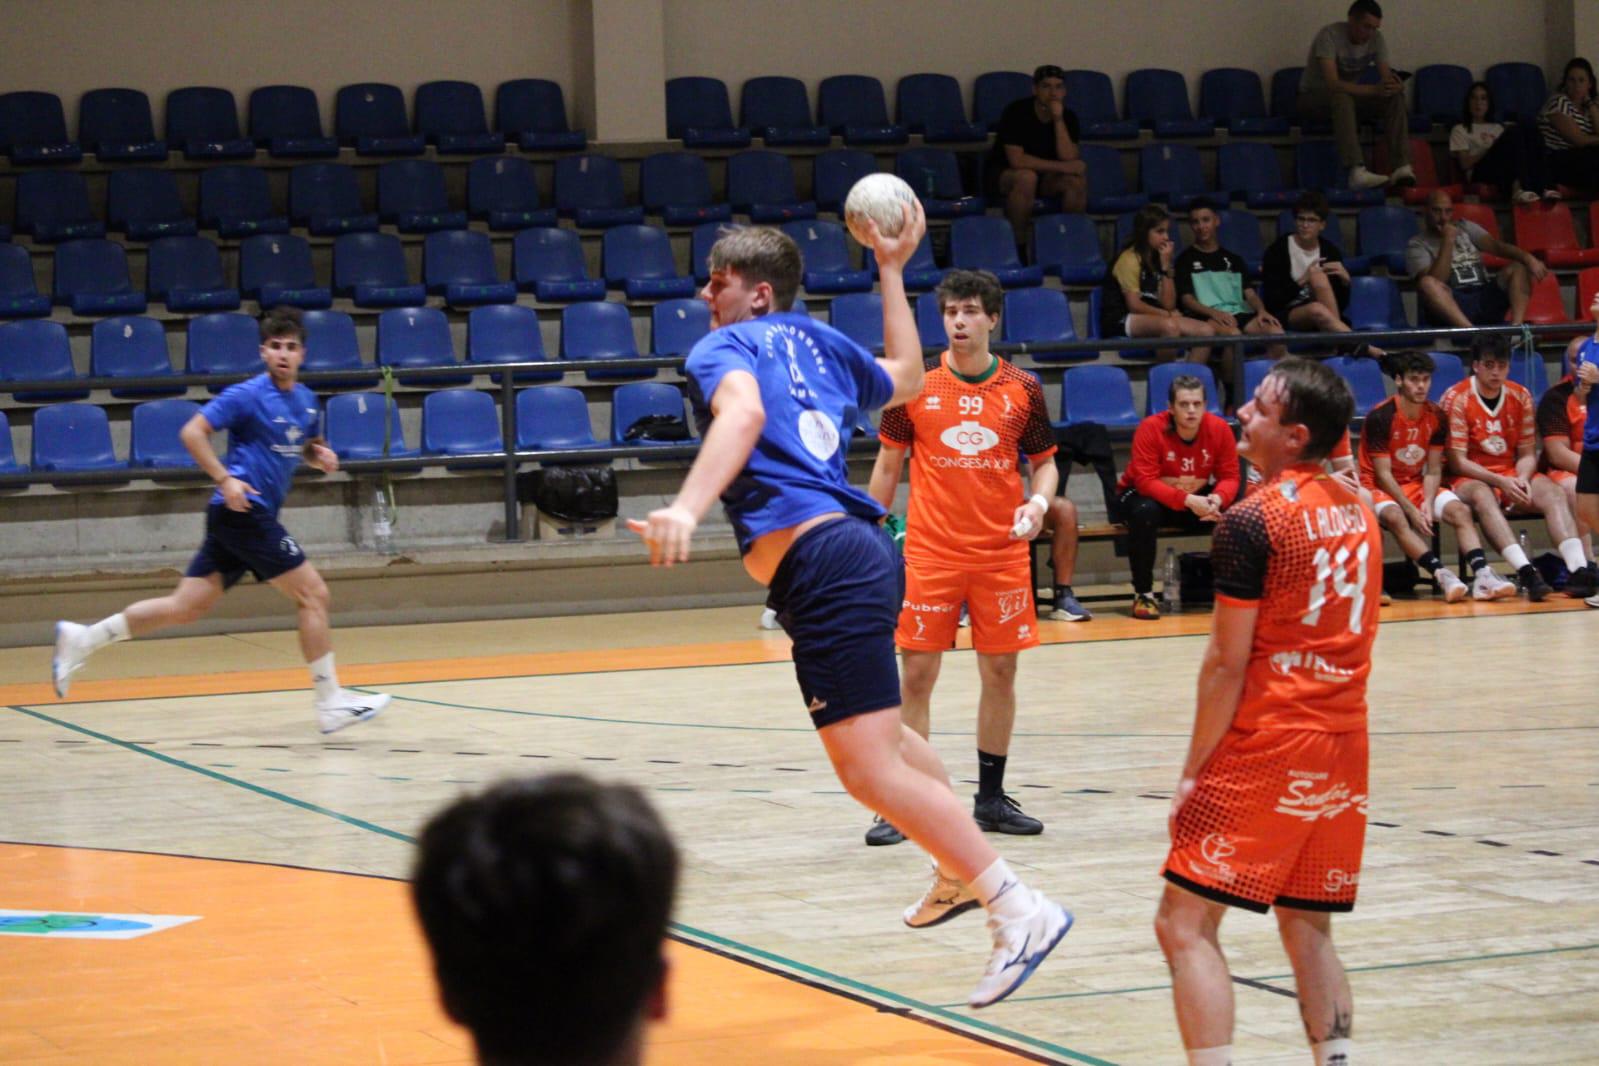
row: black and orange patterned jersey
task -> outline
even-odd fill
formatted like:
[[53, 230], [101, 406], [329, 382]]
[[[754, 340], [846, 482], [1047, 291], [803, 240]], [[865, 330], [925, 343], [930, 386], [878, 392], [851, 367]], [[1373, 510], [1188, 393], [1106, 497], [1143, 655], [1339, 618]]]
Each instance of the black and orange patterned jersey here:
[[[1574, 382], [1569, 377], [1551, 387], [1540, 400], [1536, 414], [1537, 433], [1540, 438], [1565, 438], [1572, 449], [1580, 455], [1584, 448], [1584, 439], [1588, 405], [1577, 398], [1574, 392]], [[1538, 470], [1548, 472], [1546, 449], [1541, 455]]]
[[1316, 463], [1295, 465], [1264, 484], [1224, 514], [1213, 538], [1212, 559], [1218, 602], [1259, 608], [1242, 695], [1232, 726], [1237, 729], [1299, 729], [1342, 733], [1366, 728], [1366, 686], [1377, 625], [1382, 573], [1382, 554], [1378, 521], [1359, 499]]
[[965, 379], [949, 368], [947, 351], [930, 363], [920, 394], [908, 403], [885, 411], [878, 431], [884, 444], [911, 450], [911, 476], [905, 552], [908, 561], [967, 571], [1009, 566], [1028, 558], [1027, 542], [1011, 539], [1014, 511], [1026, 498], [1018, 467], [1023, 454], [1034, 464], [1048, 459], [1057, 451], [1039, 379], [998, 358], [989, 372], [977, 380]]
[[1429, 454], [1442, 452], [1448, 441], [1447, 419], [1441, 407], [1430, 401], [1424, 403], [1418, 418], [1413, 421], [1405, 416], [1396, 396], [1391, 396], [1372, 408], [1364, 421], [1358, 455], [1360, 481], [1369, 488], [1376, 488], [1373, 457], [1388, 456], [1395, 479], [1400, 485], [1423, 479]]
[[1449, 448], [1466, 452], [1466, 458], [1495, 473], [1514, 475], [1518, 449], [1521, 442], [1535, 439], [1534, 405], [1528, 389], [1514, 382], [1506, 381], [1499, 396], [1493, 402], [1485, 401], [1477, 390], [1475, 376], [1469, 375], [1446, 391], [1440, 402], [1449, 421]]

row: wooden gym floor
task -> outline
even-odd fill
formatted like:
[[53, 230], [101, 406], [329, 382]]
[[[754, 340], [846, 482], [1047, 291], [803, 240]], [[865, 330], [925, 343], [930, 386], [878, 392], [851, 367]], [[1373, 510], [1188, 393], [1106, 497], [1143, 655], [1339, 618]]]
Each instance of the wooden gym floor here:
[[[453, 795], [507, 775], [569, 768], [640, 784], [661, 807], [685, 850], [685, 880], [676, 917], [670, 1022], [652, 1031], [650, 1063], [1181, 1062], [1166, 971], [1151, 931], [1170, 789], [1185, 747], [1208, 614], [1133, 623], [1119, 598], [1086, 624], [1042, 623], [1047, 646], [1023, 656], [1008, 788], [1048, 826], [1043, 837], [999, 840], [1012, 864], [1075, 910], [1079, 923], [1050, 960], [1012, 1000], [980, 1013], [963, 1006], [988, 946], [979, 914], [919, 933], [903, 928], [898, 912], [924, 889], [924, 859], [909, 845], [868, 850], [860, 839], [870, 820], [837, 786], [800, 706], [783, 636], [755, 629], [758, 608], [349, 630], [336, 634], [342, 680], [398, 697], [382, 718], [325, 739], [317, 734], [292, 632], [126, 642], [100, 652], [61, 702], [48, 690], [48, 648], [0, 649], [0, 1033], [0, 1060], [9, 1063], [467, 1063], [470, 1041], [438, 1011], [403, 885], [419, 823]], [[1372, 687], [1372, 818], [1359, 908], [1336, 926], [1355, 989], [1357, 1050], [1367, 1063], [1588, 1063], [1599, 1040], [1599, 721], [1595, 721], [1599, 616], [1558, 599], [1540, 606], [1401, 603], [1385, 610]], [[1223, 927], [1237, 992], [1239, 1063], [1302, 1063], [1309, 1060], [1272, 920], [1235, 912]], [[935, 741], [964, 793], [974, 775], [975, 667], [968, 651], [948, 655], [934, 704]], [[108, 916], [155, 927], [129, 939], [86, 939], [81, 920], [28, 918], [27, 914]], [[150, 914], [195, 919], [164, 928]]]

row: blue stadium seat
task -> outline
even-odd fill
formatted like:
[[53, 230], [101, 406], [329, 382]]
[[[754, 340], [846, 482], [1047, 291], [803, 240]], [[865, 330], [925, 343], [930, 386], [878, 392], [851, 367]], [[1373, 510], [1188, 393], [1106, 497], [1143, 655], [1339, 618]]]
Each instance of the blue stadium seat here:
[[753, 223], [775, 223], [815, 217], [817, 212], [815, 201], [800, 201], [795, 188], [795, 182], [789, 157], [772, 151], [762, 150], [748, 150], [732, 155], [727, 161], [727, 179], [728, 199], [736, 213], [748, 215]]
[[662, 152], [647, 156], [640, 163], [640, 197], [647, 213], [660, 215], [667, 226], [691, 226], [706, 222], [725, 221], [731, 219], [732, 211], [730, 204], [715, 202], [704, 157], [688, 152]]
[[257, 88], [251, 92], [247, 104], [249, 135], [258, 147], [266, 148], [271, 156], [281, 158], [312, 158], [337, 156], [339, 151], [338, 139], [324, 135], [318, 99], [310, 88], [293, 85], [272, 85]]
[[629, 300], [645, 301], [692, 296], [696, 288], [694, 277], [679, 274], [669, 239], [663, 229], [645, 225], [628, 225], [609, 228], [602, 237], [602, 269], [608, 288], [621, 288]]
[[[74, 367], [69, 340], [64, 325], [49, 321], [19, 321], [0, 324], [0, 352], [4, 352], [4, 359], [0, 361], [0, 376], [13, 381], [49, 381], [74, 382], [79, 377]], [[89, 389], [67, 389], [47, 392], [13, 392], [14, 399], [25, 402], [40, 402], [87, 398]]]
[[150, 299], [163, 303], [170, 312], [233, 310], [241, 303], [239, 290], [229, 284], [224, 273], [220, 252], [216, 244], [207, 238], [198, 236], [160, 237], [150, 244], [147, 257], [147, 293]]
[[687, 355], [694, 345], [710, 331], [709, 307], [704, 301], [693, 298], [663, 300], [651, 309], [651, 353], [657, 356], [670, 356]]
[[1433, 351], [1428, 353], [1433, 361], [1434, 369], [1432, 380], [1429, 389], [1429, 399], [1435, 402], [1439, 402], [1446, 390], [1465, 378], [1466, 372], [1460, 356], [1454, 353]]
[[100, 315], [143, 312], [147, 305], [145, 295], [132, 287], [125, 250], [121, 244], [102, 239], [69, 240], [57, 246], [54, 258], [53, 303], [67, 305], [78, 315]]
[[919, 337], [924, 348], [940, 348], [948, 345], [948, 337], [944, 328], [942, 310], [936, 292], [930, 291], [921, 294], [917, 297], [914, 306]]
[[746, 80], [741, 89], [740, 112], [743, 125], [761, 137], [766, 146], [813, 146], [824, 147], [830, 143], [832, 134], [826, 126], [813, 124], [806, 86], [795, 77], [763, 76]]
[[181, 148], [186, 159], [252, 158], [256, 152], [254, 143], [241, 135], [235, 98], [229, 90], [215, 87], [185, 87], [167, 93], [165, 108], [165, 139], [170, 145]]
[[[532, 308], [508, 304], [475, 307], [468, 315], [467, 348], [467, 363], [488, 366], [506, 363], [550, 360], [544, 344], [537, 313]], [[557, 369], [549, 371], [521, 371], [514, 375], [515, 382], [559, 381], [564, 373]]]
[[82, 403], [65, 403], [39, 408], [33, 416], [31, 466], [35, 472], [76, 472], [100, 470], [126, 470], [127, 463], [117, 458], [113, 447], [107, 413], [98, 406]]
[[627, 440], [627, 431], [643, 418], [654, 416], [674, 417], [686, 421], [683, 393], [674, 385], [659, 383], [635, 383], [618, 386], [612, 393], [612, 441], [614, 445], [648, 444], [668, 445], [676, 442], [639, 440]]
[[[1039, 287], [1012, 291], [1005, 294], [1001, 328], [1001, 339], [1007, 343], [1043, 344], [1075, 341], [1079, 339], [1067, 297], [1061, 290]], [[1036, 362], [1048, 363], [1094, 361], [1099, 354], [1093, 351], [1049, 352], [1030, 352]]]
[[1209, 136], [1215, 131], [1209, 118], [1195, 118], [1192, 113], [1186, 80], [1178, 71], [1156, 68], [1147, 68], [1129, 72], [1124, 87], [1125, 116], [1144, 127], [1153, 129], [1157, 138]]
[[521, 390], [516, 395], [516, 446], [519, 451], [563, 451], [589, 449], [603, 446], [593, 435], [586, 398], [579, 389], [565, 386], [546, 386]]
[[[252, 375], [261, 371], [259, 325], [253, 317], [242, 313], [220, 312], [193, 317], [186, 323], [186, 347], [184, 373], [216, 375]], [[207, 386], [212, 393], [220, 392], [226, 385], [217, 384]]]
[[492, 231], [518, 230], [532, 226], [555, 226], [558, 216], [554, 207], [542, 207], [532, 166], [528, 160], [518, 157], [477, 158], [469, 166], [467, 172], [467, 195], [468, 211], [472, 218], [485, 219]]
[[1161, 144], [1143, 146], [1140, 150], [1140, 189], [1153, 200], [1167, 204], [1175, 211], [1184, 211], [1194, 199], [1212, 194], [1206, 187], [1201, 161], [1197, 150], [1188, 144]]
[[1125, 173], [1120, 152], [1114, 148], [1102, 145], [1082, 144], [1078, 150], [1087, 170], [1087, 210], [1094, 214], [1114, 214], [1135, 210], [1149, 202], [1149, 196], [1130, 188]]
[[1203, 385], [1207, 411], [1219, 417], [1223, 417], [1223, 411], [1219, 403], [1217, 389], [1213, 374], [1207, 365], [1185, 362], [1173, 362], [1151, 366], [1148, 378], [1145, 411], [1146, 416], [1166, 409], [1168, 405], [1167, 397], [1172, 379], [1178, 376], [1187, 375], [1199, 378]]
[[1368, 276], [1351, 278], [1350, 298], [1343, 316], [1355, 331], [1410, 328], [1398, 287], [1393, 278]]
[[934, 73], [918, 73], [901, 77], [896, 90], [896, 114], [898, 123], [908, 128], [911, 133], [923, 135], [924, 144], [981, 142], [986, 140], [986, 126], [967, 121], [959, 83], [951, 75]]
[[1293, 205], [1303, 191], [1288, 187], [1283, 178], [1276, 147], [1267, 144], [1247, 142], [1221, 144], [1217, 151], [1218, 188], [1226, 195], [1244, 202], [1249, 208], [1280, 208]]
[[1023, 265], [1017, 253], [1015, 237], [1008, 221], [1001, 216], [985, 216], [958, 218], [952, 223], [950, 241], [951, 266], [964, 269], [981, 269], [993, 272], [1005, 288], [1042, 285], [1043, 268]]
[[869, 350], [881, 350], [883, 343], [883, 307], [881, 294], [876, 292], [844, 294], [832, 300], [830, 315], [832, 326]]
[[1260, 77], [1255, 71], [1236, 68], [1215, 68], [1201, 75], [1199, 115], [1214, 126], [1224, 126], [1233, 136], [1287, 136], [1291, 123], [1286, 117], [1271, 115], [1268, 111]]
[[895, 157], [895, 173], [909, 184], [920, 200], [929, 219], [943, 219], [983, 213], [987, 205], [981, 196], [968, 195], [963, 186], [959, 164], [953, 152], [947, 149], [919, 147], [904, 150]]
[[1218, 239], [1223, 247], [1242, 257], [1247, 262], [1251, 277], [1258, 277], [1262, 267], [1264, 248], [1259, 219], [1249, 211], [1234, 209], [1221, 211]]
[[498, 276], [491, 238], [485, 233], [465, 229], [430, 233], [424, 238], [423, 259], [424, 284], [430, 293], [443, 294], [451, 307], [514, 303], [518, 294], [515, 284]]
[[358, 83], [339, 88], [335, 100], [335, 134], [342, 144], [354, 146], [358, 155], [420, 155], [425, 150], [426, 138], [420, 133], [413, 134], [406, 113], [404, 97], [397, 86], [383, 83]]
[[[1084, 139], [1135, 139], [1138, 135], [1138, 123], [1134, 120], [1121, 118], [1115, 103], [1114, 87], [1108, 76], [1099, 70], [1066, 70], [1065, 79], [1067, 105], [1078, 117]], [[1031, 78], [1027, 80], [1027, 95], [1031, 95], [1033, 90]]]
[[494, 128], [526, 151], [552, 151], [581, 150], [587, 143], [586, 130], [569, 128], [562, 89], [557, 83], [544, 79], [525, 78], [503, 82], [496, 91]]
[[99, 161], [162, 161], [168, 157], [167, 143], [156, 137], [148, 95], [138, 89], [103, 88], [87, 91], [79, 103], [79, 137], [83, 150], [94, 153]]
[[[399, 369], [458, 365], [448, 320], [443, 312], [435, 308], [407, 307], [386, 309], [378, 318], [376, 341], [376, 365]], [[471, 380], [469, 374], [414, 375], [405, 379], [407, 383], [465, 384]]]
[[173, 398], [148, 401], [135, 406], [131, 414], [129, 466], [133, 468], [195, 468], [197, 464], [179, 437], [179, 431], [201, 410], [199, 405], [189, 400]]
[[1391, 205], [1362, 208], [1357, 217], [1357, 241], [1358, 257], [1345, 256], [1346, 266], [1353, 271], [1359, 271], [1381, 263], [1386, 265], [1389, 275], [1402, 276], [1406, 274], [1405, 249], [1411, 237], [1416, 235], [1420, 228], [1417, 214], [1409, 208]]
[[1275, 360], [1260, 358], [1247, 360], [1244, 364], [1243, 396], [1246, 400], [1252, 398], [1262, 382], [1275, 364]]
[[1356, 358], [1345, 356], [1332, 356], [1323, 361], [1324, 365], [1333, 370], [1348, 383], [1354, 398], [1356, 417], [1363, 417], [1375, 406], [1387, 398], [1386, 377], [1376, 360], [1368, 358]]
[[[371, 460], [387, 458], [415, 458], [419, 452], [405, 443], [400, 411], [392, 398], [385, 399], [384, 393], [374, 391], [345, 393], [329, 397], [325, 407], [325, 427], [328, 446], [343, 460]], [[388, 448], [385, 456], [385, 421], [388, 428]]]
[[533, 227], [518, 232], [513, 240], [513, 276], [519, 290], [534, 293], [538, 300], [548, 302], [603, 300], [606, 289], [604, 280], [589, 276], [580, 239], [573, 230], [551, 227]]
[[[933, 256], [931, 234], [925, 234], [903, 271], [905, 286], [909, 291], [915, 292], [936, 287], [944, 276], [944, 270], [937, 266]], [[879, 274], [873, 251], [868, 248], [863, 251], [864, 265], [875, 280]]]
[[708, 256], [711, 248], [723, 232], [740, 227], [736, 224], [709, 222], [694, 226], [690, 236], [690, 260], [696, 282], [703, 286], [709, 279]]
[[132, 240], [147, 241], [163, 236], [192, 235], [198, 231], [195, 219], [184, 211], [173, 172], [165, 169], [138, 168], [111, 170], [107, 181], [107, 221], [109, 230], [124, 233]]
[[199, 186], [199, 220], [201, 228], [215, 230], [222, 238], [244, 238], [252, 235], [286, 233], [289, 228], [289, 218], [274, 211], [266, 170], [250, 166], [228, 165], [209, 168], [201, 172]]
[[[160, 322], [144, 316], [120, 316], [103, 319], [95, 324], [91, 333], [90, 358], [90, 377], [171, 377], [175, 373], [168, 353], [164, 330]], [[113, 388], [110, 393], [117, 398], [181, 395], [186, 388], [180, 386], [168, 388]]]
[[309, 243], [304, 237], [288, 234], [263, 234], [243, 239], [239, 247], [240, 288], [244, 297], [256, 300], [264, 309], [281, 303], [309, 310], [331, 307], [331, 290], [318, 284], [314, 270]]
[[818, 153], [813, 162], [813, 194], [820, 209], [841, 214], [844, 200], [856, 182], [878, 170], [876, 159], [867, 152], [857, 149], [835, 149]]
[[1277, 70], [1272, 77], [1270, 95], [1270, 113], [1274, 116], [1284, 118], [1293, 125], [1299, 127], [1303, 136], [1330, 134], [1332, 128], [1330, 120], [1307, 121], [1300, 118], [1297, 111], [1298, 96], [1304, 68], [1297, 66]]
[[1487, 67], [1485, 79], [1496, 106], [1495, 121], [1532, 122], [1538, 116], [1548, 95], [1542, 68], [1535, 64], [1523, 62], [1500, 62]]
[[1332, 206], [1356, 206], [1382, 204], [1384, 198], [1383, 188], [1358, 190], [1346, 188], [1346, 168], [1340, 163], [1336, 144], [1332, 141], [1300, 141], [1295, 147], [1296, 172], [1298, 185], [1306, 189], [1316, 189], [1322, 191]]
[[841, 293], [870, 291], [873, 286], [873, 276], [867, 269], [856, 269], [851, 259], [842, 223], [811, 219], [785, 223], [780, 228], [799, 244], [804, 269], [802, 279], [804, 289], [810, 293]]
[[333, 264], [333, 288], [336, 295], [349, 296], [359, 307], [393, 307], [422, 305], [426, 297], [424, 285], [411, 283], [402, 245], [396, 236], [378, 233], [351, 233], [335, 238]]
[[1535, 398], [1541, 397], [1549, 388], [1547, 368], [1542, 355], [1535, 350], [1512, 349], [1508, 379], [1526, 387]]
[[[305, 372], [359, 370], [369, 370], [372, 366], [362, 358], [353, 320], [347, 313], [328, 310], [311, 310], [304, 313], [303, 319], [306, 335], [305, 345], [306, 353], [301, 369]], [[362, 375], [359, 381], [374, 381], [374, 375]], [[324, 382], [320, 387], [328, 387]]]
[[1074, 285], [1102, 283], [1109, 267], [1102, 255], [1096, 223], [1084, 214], [1053, 214], [1035, 217], [1033, 224], [1033, 245], [1035, 262], [1049, 275], [1059, 277], [1064, 283]]
[[1428, 64], [1420, 67], [1415, 73], [1412, 114], [1449, 128], [1460, 121], [1462, 114], [1462, 105], [1469, 87], [1475, 78], [1467, 67], [1451, 64]]
[[32, 258], [28, 250], [20, 245], [0, 244], [0, 318], [22, 318], [48, 315], [50, 311], [50, 298], [38, 291]]
[[377, 212], [368, 212], [363, 205], [359, 184], [353, 168], [340, 164], [315, 163], [296, 166], [290, 172], [289, 207], [293, 225], [304, 227], [314, 236], [336, 236], [341, 234], [376, 231], [380, 226]]
[[[631, 316], [624, 304], [602, 301], [591, 301], [570, 305], [563, 310], [560, 344], [560, 359], [576, 362], [601, 363], [620, 362], [640, 357], [633, 331]], [[585, 369], [585, 376], [590, 380], [620, 380], [653, 378], [657, 372], [652, 368], [618, 368], [611, 369]]]
[[18, 233], [30, 235], [36, 242], [47, 243], [105, 235], [105, 225], [90, 209], [86, 182], [82, 173], [69, 170], [22, 172], [16, 176], [15, 225]]
[[16, 461], [13, 441], [10, 426], [4, 411], [0, 411], [0, 475], [7, 474], [25, 474], [29, 472], [29, 467]]
[[1013, 101], [1031, 96], [1033, 90], [1031, 76], [1021, 71], [988, 71], [977, 76], [974, 87], [972, 115], [975, 123], [990, 131], [994, 128], [1005, 108]]
[[837, 75], [823, 78], [818, 87], [818, 122], [841, 136], [847, 145], [868, 144], [905, 144], [909, 133], [904, 126], [890, 123], [883, 88], [877, 78], [865, 75]]
[[686, 147], [725, 148], [745, 148], [751, 143], [751, 130], [734, 125], [727, 86], [720, 78], [689, 76], [668, 79], [665, 84], [665, 98], [667, 133], [668, 138], [681, 139]]
[[415, 114], [416, 130], [442, 154], [482, 154], [503, 152], [506, 144], [505, 134], [489, 130], [482, 92], [476, 84], [454, 80], [438, 80], [424, 83], [417, 87], [415, 95]]
[[554, 192], [555, 206], [562, 217], [572, 218], [580, 228], [605, 228], [616, 225], [641, 224], [644, 219], [644, 208], [640, 205], [627, 205], [619, 165], [613, 158], [596, 155], [575, 155], [557, 159], [554, 170]]
[[437, 163], [427, 160], [394, 160], [378, 166], [378, 203], [380, 221], [394, 223], [401, 233], [430, 233], [442, 230], [467, 228], [467, 211], [450, 208], [442, 169]]
[[1110, 365], [1083, 365], [1067, 368], [1062, 379], [1062, 424], [1098, 423], [1109, 428], [1134, 428], [1141, 419], [1135, 408], [1130, 379], [1124, 367]]
[[53, 163], [75, 163], [82, 159], [82, 147], [68, 138], [61, 100], [52, 92], [18, 91], [0, 94], [0, 150], [8, 154], [13, 164]]
[[453, 456], [503, 451], [499, 416], [492, 394], [467, 388], [449, 388], [431, 392], [424, 398], [421, 421], [422, 453], [429, 456]]

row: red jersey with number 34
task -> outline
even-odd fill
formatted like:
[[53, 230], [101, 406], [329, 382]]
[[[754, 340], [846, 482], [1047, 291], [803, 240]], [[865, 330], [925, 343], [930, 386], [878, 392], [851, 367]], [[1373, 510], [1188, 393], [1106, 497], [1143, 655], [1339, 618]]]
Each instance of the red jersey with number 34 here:
[[1245, 682], [1232, 727], [1243, 730], [1278, 729], [1348, 732], [1366, 729], [1366, 688], [1379, 613], [1382, 567], [1380, 532], [1376, 519], [1357, 497], [1331, 478], [1318, 463], [1292, 466], [1224, 513], [1213, 538], [1212, 555], [1217, 603], [1259, 608]]

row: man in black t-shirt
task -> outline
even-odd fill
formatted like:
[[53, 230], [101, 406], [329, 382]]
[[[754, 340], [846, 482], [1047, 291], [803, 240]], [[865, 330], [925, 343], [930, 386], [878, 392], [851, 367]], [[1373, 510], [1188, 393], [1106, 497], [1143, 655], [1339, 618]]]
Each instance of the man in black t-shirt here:
[[1007, 105], [998, 122], [988, 168], [994, 182], [993, 190], [1005, 199], [1005, 210], [1019, 244], [1026, 242], [1028, 225], [1036, 197], [1061, 196], [1063, 211], [1080, 212], [1086, 209], [1086, 166], [1079, 154], [1080, 127], [1076, 114], [1066, 107], [1064, 71], [1056, 65], [1038, 66], [1033, 75], [1034, 94]]
[[[1189, 219], [1194, 241], [1177, 259], [1174, 265], [1175, 281], [1180, 310], [1188, 316], [1211, 322], [1219, 335], [1283, 333], [1282, 324], [1268, 312], [1248, 277], [1248, 267], [1242, 257], [1222, 247], [1219, 242], [1220, 214], [1210, 200], [1200, 199], [1191, 206]], [[1216, 346], [1214, 350], [1220, 353], [1221, 377], [1230, 389], [1233, 385], [1232, 370], [1237, 349], [1231, 346]], [[1283, 345], [1271, 345], [1267, 351], [1268, 358], [1276, 359], [1287, 353]]]

